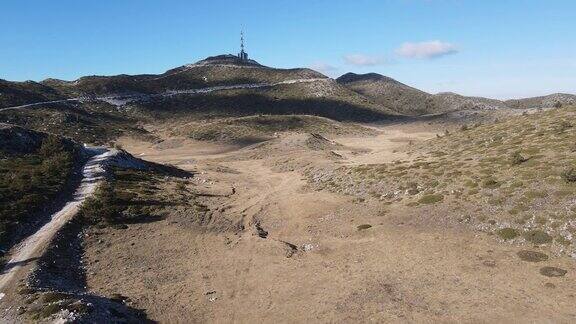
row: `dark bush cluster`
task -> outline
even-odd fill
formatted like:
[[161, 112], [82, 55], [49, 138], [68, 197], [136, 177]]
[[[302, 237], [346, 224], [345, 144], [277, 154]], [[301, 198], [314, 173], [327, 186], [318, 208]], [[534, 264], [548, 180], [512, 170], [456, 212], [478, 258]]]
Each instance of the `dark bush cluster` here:
[[[151, 210], [161, 205], [155, 198], [157, 188], [154, 186], [155, 180], [153, 176], [143, 171], [113, 168], [111, 178], [100, 184], [95, 193], [84, 202], [80, 211], [80, 219], [83, 223], [93, 225], [106, 226], [110, 225], [114, 227], [118, 226], [122, 227], [126, 224], [144, 221], [152, 219]], [[177, 186], [177, 190], [182, 190], [182, 186]]]
[[12, 225], [24, 221], [26, 217], [36, 212], [62, 191], [73, 170], [74, 158], [74, 149], [61, 138], [54, 136], [47, 136], [41, 146], [35, 153], [15, 156], [0, 160], [0, 242]]
[[92, 197], [87, 198], [82, 207], [80, 215], [84, 221], [90, 224], [95, 224], [103, 222], [108, 223], [116, 223], [118, 216], [122, 210], [117, 204], [117, 199], [115, 195], [115, 191], [113, 187], [109, 182], [105, 181], [98, 188]]

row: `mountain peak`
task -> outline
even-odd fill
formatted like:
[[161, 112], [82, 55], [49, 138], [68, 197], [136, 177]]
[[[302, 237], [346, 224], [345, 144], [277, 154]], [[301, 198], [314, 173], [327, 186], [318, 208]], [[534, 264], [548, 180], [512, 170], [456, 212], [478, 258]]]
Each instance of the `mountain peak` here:
[[235, 55], [229, 54], [222, 55], [212, 56], [205, 59], [199, 61], [191, 65], [192, 66], [216, 65], [222, 65], [241, 66], [264, 67], [264, 66], [254, 60], [248, 59], [242, 59]]

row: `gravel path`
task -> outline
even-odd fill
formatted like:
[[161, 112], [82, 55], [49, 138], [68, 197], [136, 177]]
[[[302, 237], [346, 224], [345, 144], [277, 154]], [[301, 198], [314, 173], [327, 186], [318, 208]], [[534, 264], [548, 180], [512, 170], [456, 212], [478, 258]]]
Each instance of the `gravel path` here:
[[82, 203], [91, 195], [92, 195], [103, 176], [105, 171], [102, 166], [102, 162], [111, 156], [113, 152], [100, 148], [87, 148], [88, 153], [97, 154], [87, 161], [83, 168], [83, 179], [80, 185], [75, 192], [73, 199], [65, 205], [62, 209], [51, 216], [51, 220], [36, 232], [13, 249], [10, 254], [11, 258], [3, 270], [0, 274], [0, 300], [8, 294], [14, 293], [14, 289], [10, 289], [12, 282], [19, 279], [21, 270], [30, 262], [41, 256], [44, 251], [56, 233], [70, 220], [77, 214]]

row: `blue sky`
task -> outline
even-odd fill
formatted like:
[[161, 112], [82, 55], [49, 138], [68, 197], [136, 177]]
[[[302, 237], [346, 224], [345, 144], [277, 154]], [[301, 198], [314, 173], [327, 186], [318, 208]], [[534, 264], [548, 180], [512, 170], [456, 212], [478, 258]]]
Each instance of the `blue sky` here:
[[259, 1], [109, 0], [89, 1], [67, 0], [3, 0], [0, 6], [0, 78], [19, 81], [30, 79], [38, 81], [50, 77], [70, 80], [86, 75], [157, 73], [216, 54], [237, 52], [241, 26], [246, 30], [248, 53], [262, 64], [277, 67], [313, 67], [333, 77], [351, 71], [360, 73], [377, 72], [429, 92], [452, 91], [467, 95], [509, 98], [539, 95], [555, 92], [576, 93], [576, 0], [378, 0], [331, 1], [323, 0]]

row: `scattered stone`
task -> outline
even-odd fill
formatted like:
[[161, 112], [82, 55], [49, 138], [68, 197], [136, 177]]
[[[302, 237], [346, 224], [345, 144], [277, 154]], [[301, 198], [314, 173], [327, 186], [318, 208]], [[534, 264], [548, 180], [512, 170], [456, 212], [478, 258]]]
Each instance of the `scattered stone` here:
[[308, 244], [304, 244], [303, 246], [303, 250], [307, 252], [312, 250], [314, 247], [314, 245], [309, 243]]
[[495, 260], [484, 260], [483, 263], [484, 266], [491, 267], [491, 268], [496, 267], [496, 263]]
[[540, 262], [548, 260], [548, 255], [545, 254], [541, 252], [525, 250], [522, 250], [516, 253], [521, 260], [528, 262]]
[[548, 277], [561, 277], [565, 275], [566, 275], [567, 272], [568, 271], [560, 268], [547, 266], [548, 267], [542, 267], [540, 270], [540, 274], [541, 274]]

